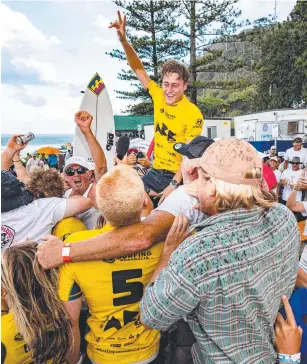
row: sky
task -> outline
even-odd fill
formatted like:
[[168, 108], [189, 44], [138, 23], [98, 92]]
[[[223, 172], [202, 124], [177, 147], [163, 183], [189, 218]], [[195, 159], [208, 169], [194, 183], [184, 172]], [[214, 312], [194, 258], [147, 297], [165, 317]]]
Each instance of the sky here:
[[[117, 80], [117, 74], [123, 68], [129, 69], [124, 62], [112, 58], [104, 53], [121, 47], [114, 29], [107, 29], [110, 22], [116, 20], [116, 12], [119, 8], [111, 1], [45, 1], [1, 1], [0, 10], [1, 66], [2, 100], [1, 117], [2, 133], [10, 134], [32, 132], [38, 134], [57, 134], [74, 133], [74, 115], [79, 109], [82, 97], [80, 91], [84, 90], [95, 71], [100, 74], [108, 90], [113, 108], [114, 114], [119, 114], [131, 101], [117, 99], [114, 89], [129, 90], [129, 82]], [[240, 0], [237, 7], [242, 10], [242, 19], [254, 20], [274, 12], [275, 0]], [[277, 15], [279, 21], [286, 19], [296, 3], [296, 0], [277, 0]]]

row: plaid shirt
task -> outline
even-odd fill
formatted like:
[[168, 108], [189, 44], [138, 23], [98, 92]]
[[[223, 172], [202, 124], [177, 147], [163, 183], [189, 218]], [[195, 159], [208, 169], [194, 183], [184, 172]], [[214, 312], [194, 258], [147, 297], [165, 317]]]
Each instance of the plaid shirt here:
[[300, 239], [296, 221], [292, 212], [283, 205], [277, 204], [268, 211], [257, 207], [250, 210], [242, 209], [222, 213], [211, 217], [196, 226], [198, 232], [184, 241], [172, 255], [168, 266], [162, 270], [153, 285], [147, 288], [141, 303], [142, 320], [150, 327], [164, 331], [173, 323], [183, 317], [186, 318], [197, 340], [192, 349], [194, 363], [249, 363], [262, 364], [276, 362], [276, 355], [273, 344], [275, 319], [281, 302], [281, 295], [290, 296], [294, 287], [298, 268], [298, 256]]

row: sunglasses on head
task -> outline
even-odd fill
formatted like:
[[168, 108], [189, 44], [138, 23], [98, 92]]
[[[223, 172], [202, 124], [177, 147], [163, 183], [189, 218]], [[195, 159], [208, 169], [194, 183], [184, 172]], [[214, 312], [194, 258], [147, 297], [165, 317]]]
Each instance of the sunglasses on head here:
[[74, 176], [76, 171], [79, 175], [85, 174], [86, 170], [86, 168], [85, 168], [81, 166], [82, 167], [74, 168], [76, 169], [72, 168], [68, 168], [65, 173], [66, 173], [66, 175], [70, 176]]

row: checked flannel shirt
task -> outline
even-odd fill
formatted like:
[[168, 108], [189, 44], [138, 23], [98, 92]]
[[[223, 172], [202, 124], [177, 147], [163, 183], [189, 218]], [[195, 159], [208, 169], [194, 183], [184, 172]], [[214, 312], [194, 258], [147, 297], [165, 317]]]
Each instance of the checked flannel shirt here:
[[245, 209], [234, 210], [213, 216], [196, 225], [197, 232], [182, 243], [172, 255], [168, 266], [160, 272], [153, 285], [147, 288], [141, 303], [142, 320], [146, 325], [159, 330], [165, 330], [173, 323], [185, 316], [197, 340], [192, 349], [194, 364], [226, 363], [267, 364], [276, 363], [276, 355], [273, 344], [275, 319], [281, 302], [281, 295], [290, 296], [294, 288], [298, 267], [298, 259], [300, 239], [296, 221], [292, 212], [282, 204], [277, 204], [268, 210], [257, 207], [249, 210]]

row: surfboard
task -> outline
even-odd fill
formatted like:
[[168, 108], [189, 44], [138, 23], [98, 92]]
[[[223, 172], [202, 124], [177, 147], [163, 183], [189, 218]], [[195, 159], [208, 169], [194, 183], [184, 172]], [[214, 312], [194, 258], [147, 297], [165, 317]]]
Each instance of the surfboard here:
[[[91, 130], [102, 147], [107, 160], [108, 171], [113, 165], [113, 160], [115, 153], [115, 127], [112, 107], [106, 87], [101, 77], [98, 73], [95, 73], [88, 84], [82, 100], [79, 111], [83, 110], [88, 112], [94, 117], [91, 126]], [[79, 156], [85, 158], [87, 162], [93, 163], [93, 161], [86, 141], [77, 124], [75, 128], [73, 155]]]

